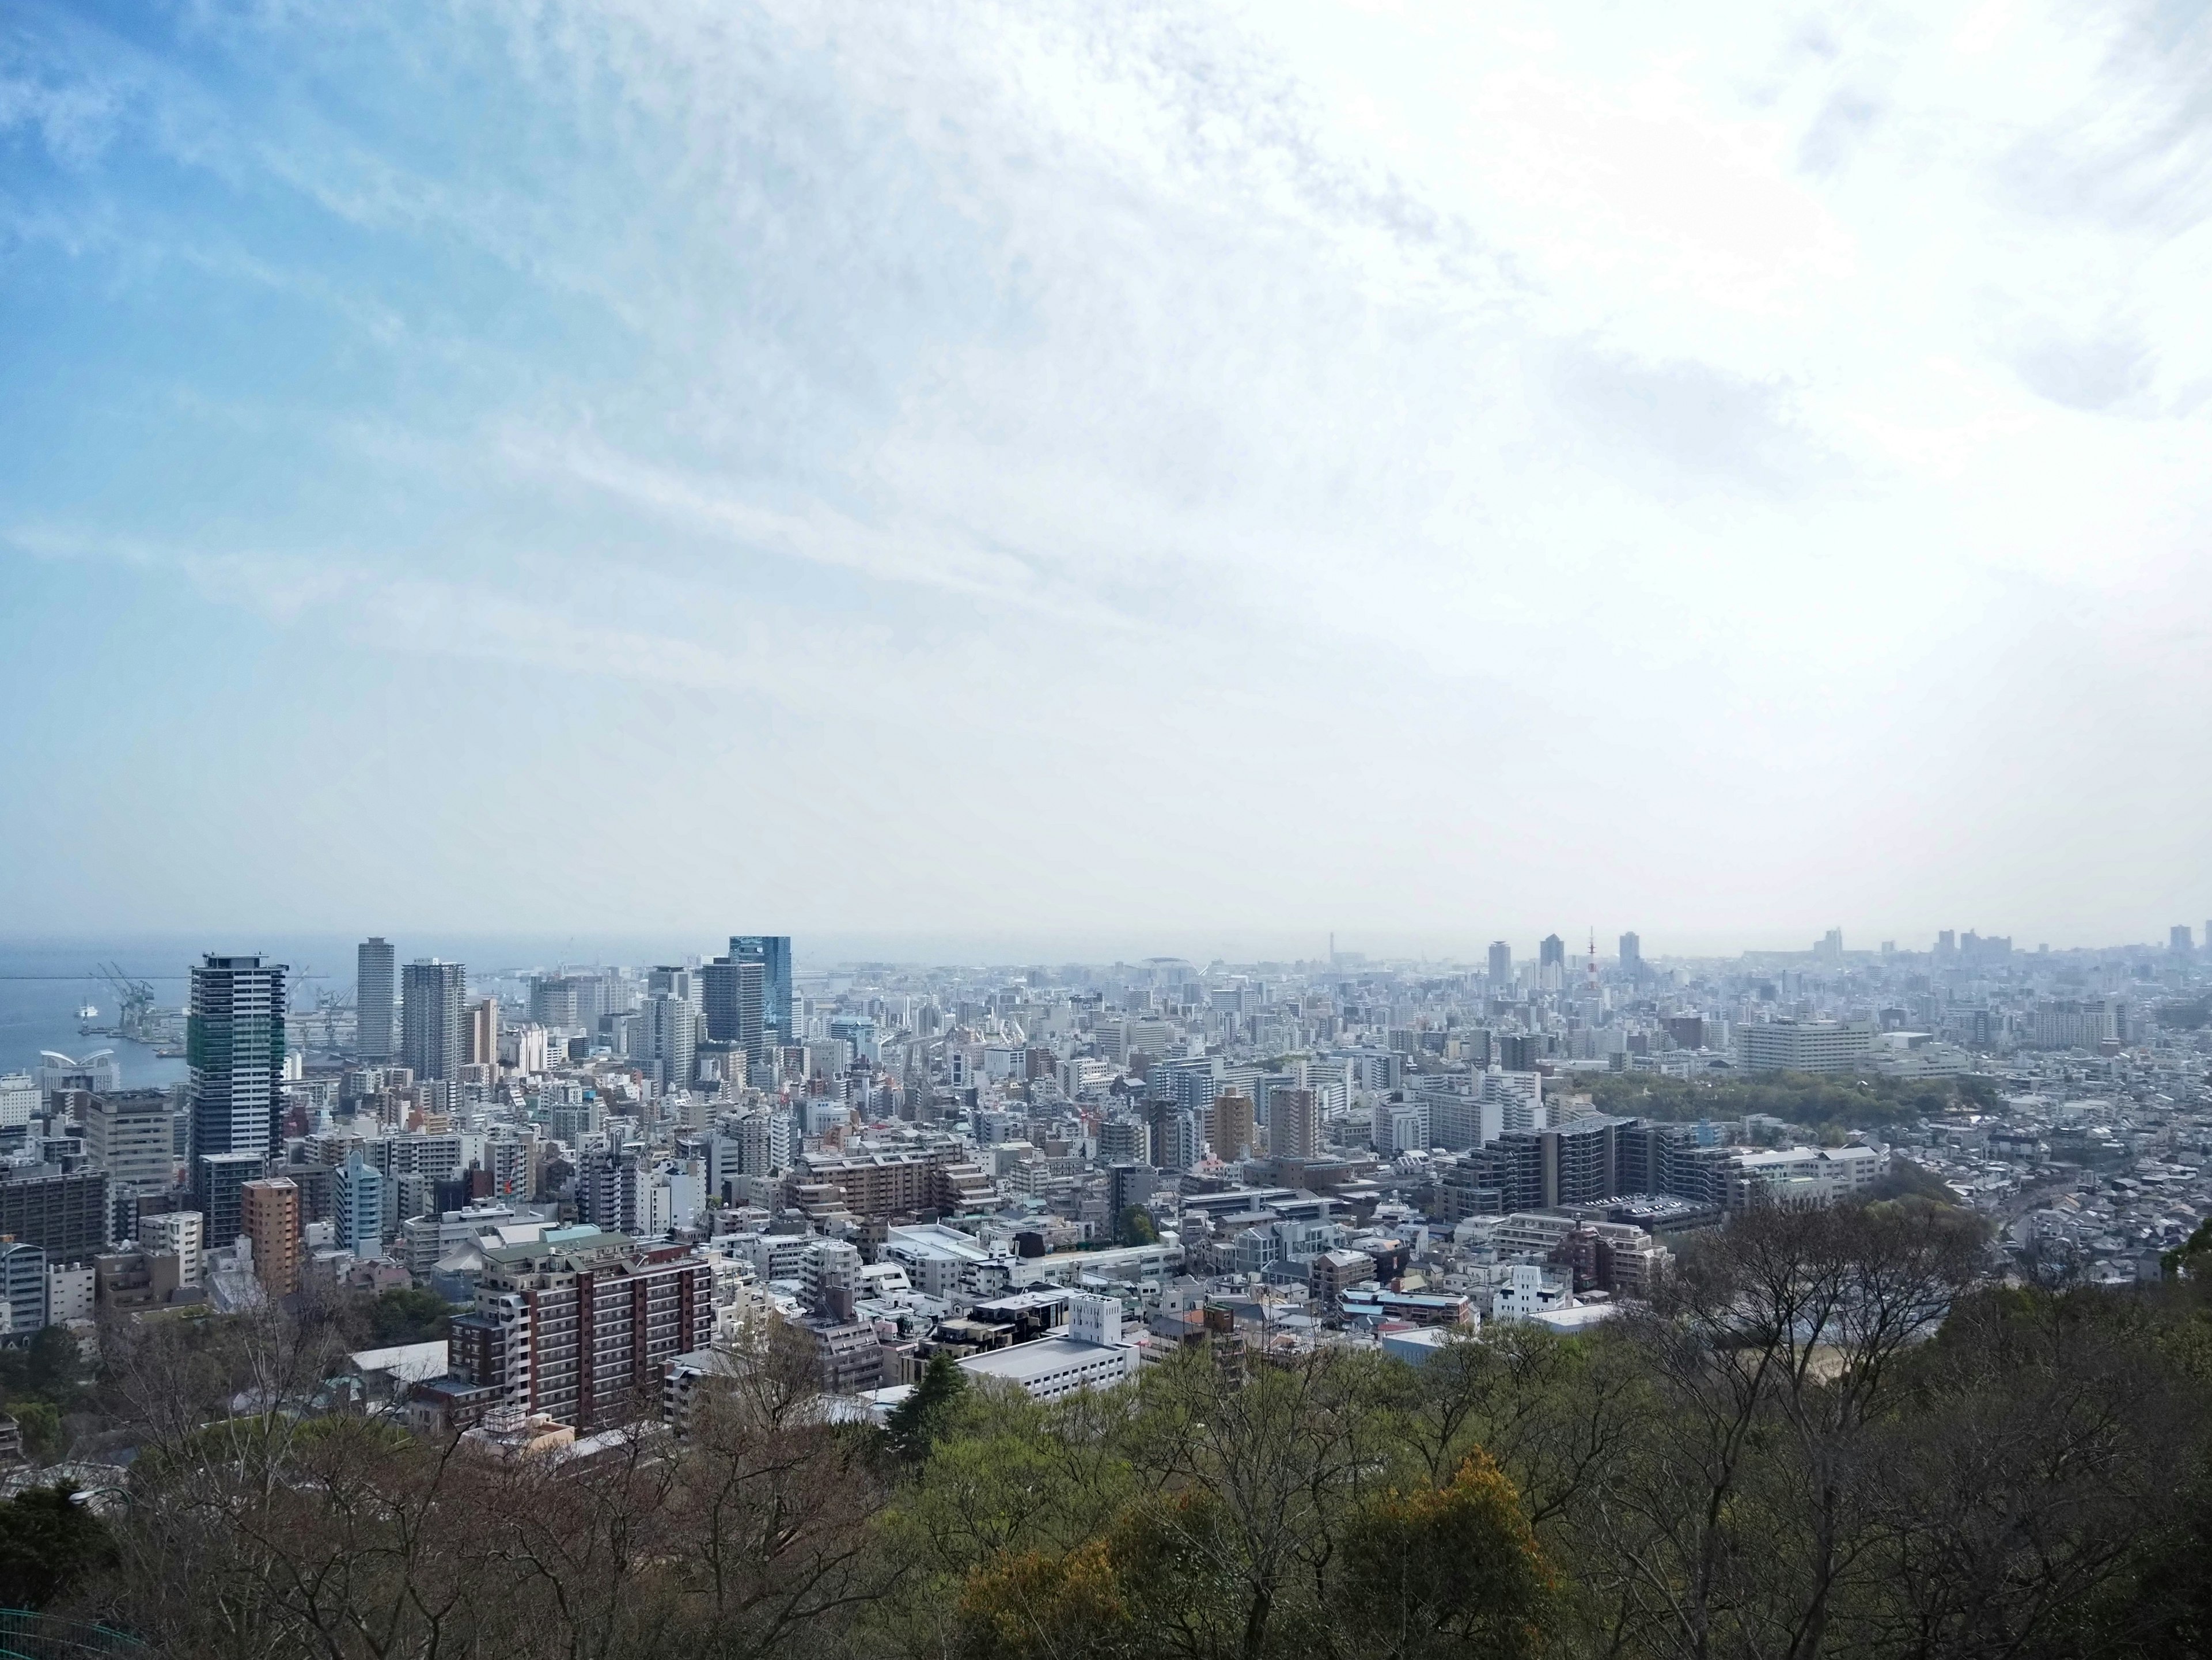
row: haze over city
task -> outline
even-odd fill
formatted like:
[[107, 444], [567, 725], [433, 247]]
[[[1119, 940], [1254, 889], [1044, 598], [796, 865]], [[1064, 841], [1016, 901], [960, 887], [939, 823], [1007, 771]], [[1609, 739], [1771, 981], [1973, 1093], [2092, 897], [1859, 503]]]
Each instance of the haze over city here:
[[1684, 952], [1992, 931], [2063, 946], [2150, 940], [2208, 910], [2207, 234], [2206, 37], [2185, 9], [1996, 4], [1698, 9], [1319, 6], [836, 5], [93, 9], [33, 2], [0, 32], [0, 609], [11, 621], [3, 756], [38, 804], [0, 828], [0, 915], [13, 934], [392, 930], [682, 934], [738, 913], [810, 933], [1002, 941], [1006, 956], [1364, 944], [1471, 954], [1493, 936], [1630, 927]]
[[9, 0], [0, 31], [0, 1660], [2208, 1660], [2212, 1602], [2212, 1], [823, 0]]

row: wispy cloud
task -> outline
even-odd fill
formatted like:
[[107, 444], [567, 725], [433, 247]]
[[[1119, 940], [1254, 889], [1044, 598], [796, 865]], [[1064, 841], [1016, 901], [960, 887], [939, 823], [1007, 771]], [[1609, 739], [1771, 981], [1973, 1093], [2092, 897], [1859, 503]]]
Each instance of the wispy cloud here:
[[[911, 9], [847, 0], [520, 0], [318, 16], [245, 5], [100, 20], [35, 4], [0, 46], [0, 232], [12, 350], [0, 377], [0, 518], [16, 556], [183, 583], [369, 683], [381, 664], [428, 665], [525, 734], [533, 716], [501, 688], [561, 686], [562, 753], [605, 762], [647, 740], [627, 833], [708, 812], [746, 827], [753, 869], [847, 907], [940, 905], [915, 923], [1265, 907], [1494, 927], [1553, 905], [1644, 906], [1648, 934], [1705, 905], [1818, 922], [1972, 888], [1995, 903], [2034, 867], [1920, 847], [1910, 827], [1949, 808], [1959, 756], [2075, 671], [2148, 754], [2196, 737], [2142, 679], [2197, 684], [2187, 652], [2124, 623], [2148, 605], [2185, 642], [2211, 507], [2205, 27], [2165, 9], [2029, 3], [1559, 14], [1556, 9], [993, 1]], [[2118, 784], [2118, 812], [2205, 814], [2212, 784], [2170, 774]], [[397, 722], [430, 743], [435, 706], [363, 698], [340, 715], [368, 752]], [[592, 891], [605, 906], [690, 903], [650, 862]], [[758, 897], [717, 866], [683, 865], [680, 880], [730, 905]], [[542, 772], [495, 758], [483, 792], [538, 790]], [[1990, 785], [2048, 814], [2045, 792], [2009, 771]], [[2102, 764], [2078, 735], [2052, 764]]]

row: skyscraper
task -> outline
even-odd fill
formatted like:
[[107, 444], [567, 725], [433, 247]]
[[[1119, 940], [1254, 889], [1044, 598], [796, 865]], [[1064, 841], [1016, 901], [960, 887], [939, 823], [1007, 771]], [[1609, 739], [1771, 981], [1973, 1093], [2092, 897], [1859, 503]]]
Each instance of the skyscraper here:
[[764, 1041], [772, 1048], [800, 1043], [803, 1035], [793, 1031], [791, 941], [788, 936], [732, 936], [730, 942], [730, 958], [738, 962], [751, 961], [762, 964]]
[[209, 1159], [265, 1161], [280, 1144], [281, 1089], [285, 1050], [286, 968], [252, 956], [209, 956], [191, 971], [186, 1044], [190, 1078], [191, 1180], [196, 1207], [208, 1216], [210, 1243], [227, 1246], [234, 1237], [235, 1215], [225, 1214], [233, 1233], [218, 1232]]
[[639, 1010], [640, 1043], [631, 1057], [655, 1073], [662, 1088], [672, 1091], [689, 1087], [693, 1080], [701, 1014], [686, 998], [672, 991], [657, 991], [646, 997]]
[[1554, 933], [1540, 942], [1538, 985], [1544, 989], [1564, 989], [1565, 977], [1564, 939]]
[[1625, 932], [1619, 937], [1619, 960], [1620, 973], [1632, 982], [1641, 980], [1643, 970], [1640, 946], [1640, 937], [1636, 932]]
[[1501, 991], [1510, 988], [1513, 981], [1513, 961], [1511, 946], [1508, 941], [1492, 941], [1488, 949], [1488, 980], [1492, 989]]
[[466, 989], [465, 965], [427, 958], [406, 964], [403, 971], [401, 1063], [411, 1068], [418, 1079], [450, 1079], [458, 1078], [467, 1053], [467, 1028], [464, 1006]]
[[387, 1061], [392, 1057], [395, 955], [393, 946], [380, 937], [372, 937], [357, 946], [356, 1002], [356, 1051], [365, 1062]]
[[765, 964], [757, 960], [723, 957], [703, 966], [700, 976], [706, 1035], [712, 1041], [740, 1043], [750, 1058], [757, 1062], [765, 1058], [768, 1047], [764, 1034]]

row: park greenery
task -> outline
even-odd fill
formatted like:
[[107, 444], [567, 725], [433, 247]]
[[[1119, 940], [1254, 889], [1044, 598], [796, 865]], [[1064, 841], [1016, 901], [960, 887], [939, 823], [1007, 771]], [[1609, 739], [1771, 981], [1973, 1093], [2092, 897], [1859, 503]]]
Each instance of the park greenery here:
[[1771, 1072], [1739, 1074], [1721, 1073], [1676, 1078], [1648, 1073], [1597, 1073], [1576, 1078], [1573, 1088], [1589, 1092], [1598, 1109], [1607, 1113], [1669, 1122], [1737, 1121], [1759, 1114], [1815, 1129], [1872, 1129], [1953, 1112], [1988, 1110], [1996, 1102], [1992, 1080], [1978, 1077], [1906, 1079]]

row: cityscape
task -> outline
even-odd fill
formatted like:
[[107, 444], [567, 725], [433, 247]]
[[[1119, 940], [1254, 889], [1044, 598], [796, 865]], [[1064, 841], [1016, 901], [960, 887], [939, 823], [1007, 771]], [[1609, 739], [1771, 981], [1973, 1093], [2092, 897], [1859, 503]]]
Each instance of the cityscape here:
[[[36, 1357], [0, 1424], [9, 1491], [129, 1492], [145, 1441], [67, 1377], [218, 1322], [328, 1323], [349, 1337], [305, 1380], [299, 1421], [367, 1418], [495, 1469], [592, 1475], [704, 1434], [700, 1420], [773, 1375], [808, 1401], [807, 1420], [911, 1441], [929, 1411], [968, 1389], [1054, 1408], [1179, 1377], [1377, 1364], [1440, 1371], [1463, 1349], [1595, 1341], [1667, 1307], [1702, 1252], [1771, 1221], [1917, 1207], [1966, 1231], [1955, 1298], [1983, 1286], [2115, 1297], [2187, 1276], [2212, 1242], [2212, 951], [2183, 923], [2163, 943], [2060, 951], [1965, 930], [1860, 950], [1833, 929], [1803, 950], [1698, 959], [1648, 952], [1638, 934], [1493, 943], [1466, 962], [1389, 962], [1339, 949], [1296, 962], [952, 966], [809, 963], [803, 939], [751, 933], [674, 963], [471, 970], [375, 936], [360, 941], [351, 986], [300, 1007], [287, 964], [258, 954], [203, 953], [179, 1007], [135, 997], [125, 1043], [0, 1076], [4, 1343]], [[124, 1087], [125, 1059], [180, 1037], [188, 1077], [167, 1088]]]
[[2212, 0], [1844, 0], [1568, 7], [1534, 0], [378, 0], [9, 1], [0, 15], [0, 1660], [2212, 1660]]

